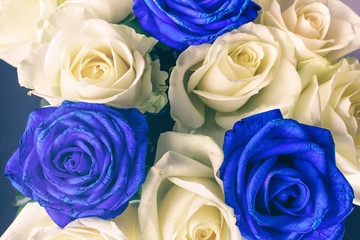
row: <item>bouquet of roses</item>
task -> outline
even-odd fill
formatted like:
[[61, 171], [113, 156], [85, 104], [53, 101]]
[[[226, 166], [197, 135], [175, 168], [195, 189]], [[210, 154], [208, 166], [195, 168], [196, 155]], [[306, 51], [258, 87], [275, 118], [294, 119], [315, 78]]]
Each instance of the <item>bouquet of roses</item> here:
[[0, 239], [134, 239], [153, 240], [192, 239], [196, 240], [285, 239], [341, 239], [344, 233], [344, 220], [360, 202], [360, 124], [360, 64], [357, 58], [344, 56], [360, 48], [360, 17], [340, 0], [56, 0], [7, 0], [0, 3], [0, 19], [7, 24], [0, 27], [0, 58], [17, 68], [19, 84], [43, 99], [42, 107], [31, 113], [18, 147], [6, 165], [5, 174], [19, 193], [20, 213]]

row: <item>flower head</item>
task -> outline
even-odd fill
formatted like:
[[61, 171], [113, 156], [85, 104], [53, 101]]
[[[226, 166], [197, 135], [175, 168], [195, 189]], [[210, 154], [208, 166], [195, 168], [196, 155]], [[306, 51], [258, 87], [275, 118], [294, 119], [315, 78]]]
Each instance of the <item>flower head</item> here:
[[99, 104], [78, 103], [64, 102], [59, 108], [51, 107], [38, 109], [30, 115], [27, 127], [20, 141], [19, 147], [6, 165], [5, 173], [15, 187], [26, 196], [33, 199], [45, 208], [55, 223], [63, 227], [75, 219], [94, 216], [106, 219], [114, 218], [123, 212], [132, 196], [137, 192], [138, 188], [145, 178], [145, 157], [147, 145], [147, 122], [140, 112], [135, 109], [116, 110]]
[[352, 202], [354, 195], [351, 187], [339, 170], [336, 168], [334, 144], [330, 132], [324, 129], [301, 124], [291, 119], [283, 119], [279, 110], [274, 110], [246, 118], [236, 123], [233, 130], [228, 131], [225, 137], [223, 149], [225, 158], [220, 171], [220, 176], [224, 184], [225, 200], [228, 205], [234, 208], [237, 219], [237, 223], [243, 236], [249, 239], [337, 239], [343, 235], [344, 219], [353, 209]]

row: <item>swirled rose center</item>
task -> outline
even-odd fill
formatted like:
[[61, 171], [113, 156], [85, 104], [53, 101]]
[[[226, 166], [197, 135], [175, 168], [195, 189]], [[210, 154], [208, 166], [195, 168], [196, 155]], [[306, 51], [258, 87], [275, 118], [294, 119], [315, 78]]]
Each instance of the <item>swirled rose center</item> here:
[[219, 234], [221, 231], [221, 224], [223, 217], [219, 209], [213, 206], [204, 205], [196, 212], [193, 215], [187, 222], [187, 233], [186, 238], [190, 240], [212, 240], [219, 239]]
[[206, 229], [197, 229], [195, 233], [195, 240], [215, 240], [216, 238], [216, 234], [213, 230], [209, 228], [204, 228]]
[[232, 60], [234, 63], [243, 66], [247, 68], [252, 76], [255, 74], [256, 70], [260, 64], [262, 57], [262, 50], [258, 45], [251, 42], [247, 42], [240, 46], [229, 51], [228, 55]]
[[103, 76], [105, 72], [109, 71], [109, 68], [107, 64], [101, 61], [95, 60], [93, 60], [86, 64], [86, 66], [81, 70], [81, 74], [82, 78], [99, 79]]
[[255, 200], [256, 210], [264, 214], [271, 215], [286, 214], [295, 215], [305, 207], [309, 200], [310, 196], [310, 191], [307, 185], [303, 182], [301, 173], [299, 172], [291, 166], [291, 160], [283, 156], [279, 156], [278, 161], [274, 165], [271, 171], [267, 175], [264, 180], [264, 184], [260, 188]]
[[[104, 87], [111, 87], [116, 81], [127, 73], [130, 68], [127, 62], [119, 55], [111, 49], [111, 46], [106, 46], [107, 44], [106, 40], [95, 40], [94, 42], [90, 41], [81, 49], [78, 52], [73, 58], [74, 60], [70, 65], [70, 69], [73, 76], [75, 80]], [[130, 86], [131, 82], [129, 83], [125, 83], [126, 86], [120, 86], [125, 88]], [[92, 47], [97, 44], [96, 48]]]
[[80, 149], [76, 147], [72, 147], [59, 151], [59, 152], [56, 157], [55, 155], [54, 161], [55, 165], [59, 167], [56, 168], [60, 171], [65, 172], [76, 175], [82, 175], [87, 174], [90, 170], [92, 163], [91, 157]]
[[[223, 57], [219, 65], [221, 65], [220, 68], [222, 70], [223, 74], [232, 79], [241, 79], [253, 77], [255, 75], [263, 57], [264, 57], [263, 50], [259, 45], [253, 42], [244, 42], [246, 43], [241, 43], [237, 45], [230, 49], [227, 55]], [[223, 65], [227, 64], [232, 71], [226, 71], [227, 68]]]
[[[239, 41], [227, 50], [220, 53], [220, 60], [209, 69], [198, 83], [197, 89], [206, 92], [228, 96], [240, 95], [254, 88], [252, 87], [258, 84], [251, 80], [259, 72], [264, 71], [260, 67], [265, 56], [268, 51], [268, 47], [256, 42], [247, 42]], [[226, 77], [217, 77], [214, 73], [222, 73]], [[254, 84], [248, 88], [249, 83]]]
[[313, 39], [323, 39], [327, 33], [329, 27], [330, 17], [329, 9], [321, 3], [314, 3], [306, 6], [302, 6], [296, 9], [297, 21], [294, 31], [301, 36]]

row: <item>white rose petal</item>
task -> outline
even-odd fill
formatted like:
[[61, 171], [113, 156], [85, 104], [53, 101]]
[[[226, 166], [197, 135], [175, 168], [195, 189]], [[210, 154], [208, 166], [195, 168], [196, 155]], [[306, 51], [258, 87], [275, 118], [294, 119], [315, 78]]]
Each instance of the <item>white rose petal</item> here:
[[99, 18], [111, 23], [117, 23], [127, 17], [132, 10], [133, 0], [56, 0], [58, 1], [50, 0], [42, 0], [45, 2], [49, 1], [56, 2], [58, 8], [76, 7], [80, 7], [85, 9], [92, 13], [94, 17]]
[[336, 163], [353, 188], [355, 193], [354, 203], [360, 205], [360, 187], [359, 183], [360, 179], [360, 131], [359, 129], [360, 117], [359, 113], [360, 109], [360, 65], [357, 59], [351, 58], [342, 60], [334, 65], [322, 58], [316, 58], [304, 62], [299, 65], [300, 74], [307, 84], [300, 96], [297, 104], [291, 117], [303, 123], [314, 125], [328, 129], [331, 131], [335, 143], [336, 159]]
[[38, 203], [32, 202], [34, 203], [28, 203], [5, 232], [1, 238], [5, 240], [41, 240], [45, 239], [49, 240], [62, 239], [82, 239], [127, 240], [138, 240], [142, 239], [139, 230], [137, 219], [136, 209], [130, 206], [119, 216], [112, 220], [105, 220], [98, 218], [81, 218], [69, 223], [66, 227], [62, 228], [58, 227], [51, 219], [44, 208], [40, 207]]
[[38, 0], [2, 0], [0, 3], [0, 22], [2, 23], [0, 26], [0, 58], [15, 67], [24, 57], [24, 53], [28, 53], [31, 48], [31, 43], [36, 39], [37, 31], [36, 25], [40, 16], [40, 4]]
[[208, 44], [197, 46], [191, 46], [180, 55], [170, 77], [169, 99], [171, 106], [171, 115], [176, 122], [174, 130], [184, 132], [194, 132], [211, 136], [221, 145], [225, 131], [232, 128], [235, 122], [249, 115], [276, 108], [280, 108], [285, 117], [291, 113], [302, 88], [301, 80], [295, 68], [296, 61], [294, 57], [295, 51], [293, 44], [285, 32], [275, 28], [262, 26], [258, 24], [248, 23], [233, 31], [220, 36], [212, 45]]
[[155, 44], [156, 40], [137, 33], [132, 29], [123, 25], [113, 25], [98, 19], [91, 19], [83, 23], [63, 29], [54, 37], [50, 43], [43, 43], [27, 58], [19, 66], [18, 71], [19, 83], [23, 86], [34, 90], [33, 93], [44, 98], [53, 105], [58, 105], [64, 100], [79, 101], [101, 103], [116, 107], [135, 107], [142, 111], [158, 112], [166, 104], [165, 85], [166, 73], [159, 70], [160, 66], [158, 61], [152, 61], [150, 57], [149, 52]]
[[0, 3], [0, 22], [5, 23], [0, 25], [0, 58], [15, 67], [32, 51], [37, 48], [39, 40], [46, 41], [50, 41], [53, 36], [60, 30], [66, 26], [74, 24], [90, 18], [97, 18], [102, 19], [111, 23], [117, 23], [125, 19], [132, 11], [133, 0], [2, 0]]
[[360, 46], [360, 17], [354, 11], [341, 1], [336, 0], [258, 0], [256, 2], [262, 6], [262, 11], [258, 18], [259, 23], [269, 26], [277, 27], [287, 31], [290, 37], [295, 43], [298, 59], [308, 59], [313, 57], [314, 53], [319, 54], [333, 60], [343, 56], [359, 48]]
[[199, 240], [212, 239], [217, 240], [224, 239], [242, 239], [238, 228], [235, 224], [236, 220], [232, 209], [225, 204], [222, 183], [217, 174], [223, 160], [222, 150], [209, 137], [196, 135], [191, 135], [172, 132], [168, 132], [161, 135], [159, 139], [158, 148], [155, 165], [150, 169], [147, 178], [142, 187], [141, 201], [139, 207], [139, 220], [140, 226], [144, 239], [154, 240], [187, 239]]

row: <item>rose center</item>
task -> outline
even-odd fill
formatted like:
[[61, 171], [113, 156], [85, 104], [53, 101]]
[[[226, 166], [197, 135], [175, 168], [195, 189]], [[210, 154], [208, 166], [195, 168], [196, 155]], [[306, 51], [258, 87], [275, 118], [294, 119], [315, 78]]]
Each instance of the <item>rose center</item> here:
[[81, 70], [81, 77], [83, 78], [87, 78], [97, 80], [101, 79], [105, 72], [106, 70], [107, 72], [108, 68], [106, 64], [100, 61], [90, 61], [85, 68]]
[[329, 11], [327, 7], [320, 3], [314, 3], [303, 7], [299, 7], [296, 12], [297, 16], [297, 22], [295, 28], [295, 32], [300, 35], [304, 37], [315, 39], [324, 39], [329, 27], [330, 15]]
[[89, 172], [91, 164], [91, 160], [88, 155], [83, 153], [84, 152], [68, 152], [63, 158], [63, 166], [64, 170], [71, 174], [79, 175], [83, 175]]
[[262, 49], [258, 48], [260, 47], [251, 43], [244, 43], [243, 45], [239, 46], [236, 48], [229, 51], [228, 55], [232, 60], [235, 64], [240, 65], [247, 68], [252, 76], [254, 75], [257, 69], [260, 64], [262, 57]]
[[195, 235], [195, 239], [198, 240], [215, 240], [216, 238], [216, 234], [212, 229], [208, 228], [204, 229], [197, 229]]
[[321, 29], [323, 25], [323, 18], [317, 14], [305, 14], [305, 20], [307, 20], [314, 29], [321, 30]]

